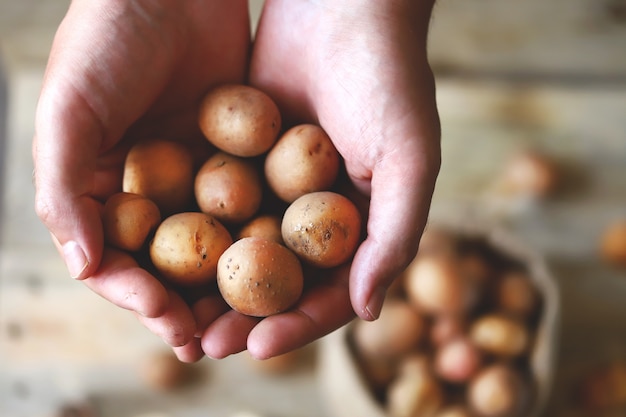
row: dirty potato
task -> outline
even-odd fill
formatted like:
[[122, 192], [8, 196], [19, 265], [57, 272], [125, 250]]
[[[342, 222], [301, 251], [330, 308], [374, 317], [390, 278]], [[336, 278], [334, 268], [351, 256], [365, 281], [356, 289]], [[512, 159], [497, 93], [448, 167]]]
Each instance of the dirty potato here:
[[168, 217], [158, 227], [150, 246], [150, 257], [156, 269], [167, 279], [177, 284], [184, 285], [195, 285], [208, 283], [216, 278], [218, 259], [222, 254], [232, 243], [232, 238], [226, 228], [217, 220], [208, 214], [195, 212], [183, 212]]
[[257, 237], [248, 237], [239, 240], [232, 244], [220, 257], [217, 267], [217, 281], [219, 290], [223, 298], [234, 310], [246, 315], [258, 317], [264, 317], [282, 312], [293, 306], [298, 300], [302, 294], [304, 282], [302, 267], [296, 255], [283, 245], [269, 240]]
[[361, 217], [355, 205], [347, 198], [339, 194], [328, 191], [323, 191], [303, 195], [293, 202], [287, 209], [284, 214], [281, 226], [281, 232], [286, 245], [296, 253], [301, 259], [314, 266], [325, 268], [337, 266], [349, 260], [354, 253], [360, 240]]

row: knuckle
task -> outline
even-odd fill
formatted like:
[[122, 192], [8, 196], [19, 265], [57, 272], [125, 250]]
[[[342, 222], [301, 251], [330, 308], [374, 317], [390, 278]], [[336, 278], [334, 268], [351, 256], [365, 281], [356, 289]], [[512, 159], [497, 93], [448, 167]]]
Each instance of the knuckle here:
[[61, 217], [61, 210], [55, 198], [53, 198], [50, 194], [43, 192], [37, 192], [35, 198], [35, 213], [44, 224], [48, 226], [56, 224]]

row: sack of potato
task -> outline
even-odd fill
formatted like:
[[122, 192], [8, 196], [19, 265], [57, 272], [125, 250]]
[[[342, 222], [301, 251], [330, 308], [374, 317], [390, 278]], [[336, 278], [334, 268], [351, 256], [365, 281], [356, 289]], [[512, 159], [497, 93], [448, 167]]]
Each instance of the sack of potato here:
[[[346, 188], [341, 179], [343, 161], [327, 134], [318, 125], [304, 124], [284, 128], [278, 106], [263, 92], [247, 85], [221, 85], [208, 91], [199, 108], [198, 127], [206, 138], [200, 151], [182, 142], [161, 138], [140, 141], [131, 147], [126, 157], [123, 175], [122, 192], [113, 195], [106, 202], [103, 215], [104, 234], [107, 244], [134, 254], [139, 263], [168, 285], [191, 297], [218, 289], [223, 298], [234, 310], [250, 316], [263, 317], [282, 312], [293, 306], [302, 295], [307, 274], [318, 269], [338, 266], [352, 257], [362, 237], [362, 215], [353, 201], [337, 190]], [[208, 156], [198, 164], [198, 154]]]
[[441, 219], [431, 223], [424, 233], [417, 256], [391, 288], [379, 319], [373, 322], [357, 320], [323, 339], [320, 360], [321, 389], [336, 417], [366, 416], [375, 417], [526, 417], [539, 415], [545, 404], [551, 384], [556, 348], [556, 329], [558, 317], [558, 292], [540, 257], [532, 253], [501, 231], [490, 230], [476, 222], [459, 222]]

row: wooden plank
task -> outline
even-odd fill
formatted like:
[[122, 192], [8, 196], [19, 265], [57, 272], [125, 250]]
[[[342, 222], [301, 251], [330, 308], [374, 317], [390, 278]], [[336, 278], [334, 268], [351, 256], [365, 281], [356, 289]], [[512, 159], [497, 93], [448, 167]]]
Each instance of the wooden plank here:
[[558, 79], [569, 77], [575, 80], [594, 80], [605, 83], [607, 79], [623, 79], [626, 75], [626, 56], [624, 49], [626, 42], [626, 2], [619, 0], [528, 0], [524, 1], [508, 0], [439, 0], [435, 8], [429, 47], [432, 64], [440, 71], [498, 74], [502, 73], [526, 76], [533, 75]]

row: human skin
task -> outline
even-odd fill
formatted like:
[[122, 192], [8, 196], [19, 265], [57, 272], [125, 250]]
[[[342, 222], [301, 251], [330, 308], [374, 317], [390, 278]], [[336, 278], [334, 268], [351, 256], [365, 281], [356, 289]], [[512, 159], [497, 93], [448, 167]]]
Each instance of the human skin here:
[[[439, 129], [433, 78], [426, 58], [426, 39], [433, 0], [349, 0], [343, 1], [267, 0], [248, 66], [249, 38], [246, 2], [172, 1], [151, 2], [75, 0], [55, 39], [38, 109], [34, 148], [37, 212], [51, 232], [72, 275], [113, 303], [136, 312], [141, 322], [171, 345], [181, 360], [194, 362], [205, 354], [216, 359], [247, 349], [254, 357], [268, 358], [302, 346], [342, 326], [357, 315], [370, 321], [378, 317], [388, 285], [414, 256], [427, 216], [440, 162]], [[246, 317], [229, 309], [217, 295], [203, 298], [188, 307], [176, 293], [169, 291], [128, 256], [102, 246], [101, 201], [121, 183], [121, 162], [130, 142], [157, 132], [176, 132], [194, 139], [198, 132], [191, 117], [201, 95], [213, 84], [226, 81], [247, 82], [268, 92], [277, 102], [287, 121], [311, 121], [324, 127], [345, 161], [348, 174], [359, 190], [371, 197], [366, 239], [360, 246], [351, 265], [334, 269], [304, 296], [294, 310], [264, 319]], [[74, 255], [77, 245], [84, 249], [85, 257]]]

